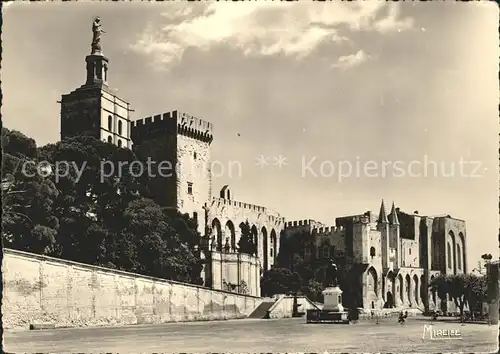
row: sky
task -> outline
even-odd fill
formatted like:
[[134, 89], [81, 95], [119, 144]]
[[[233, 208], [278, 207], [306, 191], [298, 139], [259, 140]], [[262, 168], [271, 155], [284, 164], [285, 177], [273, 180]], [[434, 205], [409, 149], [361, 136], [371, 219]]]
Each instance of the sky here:
[[214, 191], [229, 183], [235, 200], [261, 205], [277, 211], [288, 220], [313, 219], [333, 226], [335, 217], [379, 210], [381, 198], [389, 209], [393, 200], [401, 210], [430, 216], [447, 214], [467, 222], [468, 265], [473, 266], [484, 252], [497, 256], [499, 220], [498, 201], [499, 182], [498, 129], [498, 10], [493, 3], [353, 2], [297, 3], [261, 1], [255, 2], [148, 3], [128, 2], [14, 3], [4, 9], [2, 74], [2, 117], [4, 125], [34, 138], [39, 146], [59, 140], [59, 99], [85, 82], [85, 56], [90, 54], [92, 17], [100, 16], [105, 33], [102, 39], [103, 53], [110, 59], [109, 86], [117, 90], [120, 97], [132, 103], [133, 120], [177, 109], [215, 124], [211, 158], [217, 163]]

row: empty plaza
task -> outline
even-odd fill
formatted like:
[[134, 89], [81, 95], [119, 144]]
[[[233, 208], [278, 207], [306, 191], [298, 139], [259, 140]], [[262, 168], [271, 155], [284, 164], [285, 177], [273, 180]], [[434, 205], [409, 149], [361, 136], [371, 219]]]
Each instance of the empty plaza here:
[[[16, 352], [115, 352], [123, 353], [154, 352], [343, 352], [472, 352], [488, 353], [496, 352], [498, 333], [495, 326], [489, 326], [485, 324], [467, 324], [463, 326], [454, 321], [441, 321], [431, 322], [427, 317], [410, 317], [404, 325], [397, 325], [397, 318], [383, 318], [378, 325], [370, 319], [352, 325], [318, 324], [305, 324], [305, 319], [255, 320], [250, 319], [206, 322], [172, 323], [160, 325], [143, 325], [119, 327], [107, 327], [8, 332], [4, 334], [4, 350], [9, 353]], [[431, 339], [428, 334], [423, 339], [424, 325], [432, 325], [436, 331], [460, 332], [461, 338], [439, 338]]]

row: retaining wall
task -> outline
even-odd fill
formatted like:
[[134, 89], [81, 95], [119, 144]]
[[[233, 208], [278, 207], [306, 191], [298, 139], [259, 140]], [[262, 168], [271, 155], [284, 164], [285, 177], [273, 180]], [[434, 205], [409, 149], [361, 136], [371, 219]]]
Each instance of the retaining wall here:
[[178, 321], [211, 320], [245, 318], [262, 302], [261, 298], [222, 291], [156, 278], [99, 267], [9, 249], [5, 249], [2, 269], [4, 286], [2, 307], [3, 319], [3, 329], [28, 328], [31, 323], [51, 323], [58, 327], [68, 327], [110, 325], [150, 324]]

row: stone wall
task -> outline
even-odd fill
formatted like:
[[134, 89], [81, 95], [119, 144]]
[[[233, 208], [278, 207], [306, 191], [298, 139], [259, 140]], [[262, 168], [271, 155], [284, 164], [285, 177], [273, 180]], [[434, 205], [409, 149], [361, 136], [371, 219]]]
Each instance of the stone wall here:
[[203, 234], [205, 229], [205, 213], [203, 207], [211, 199], [211, 158], [210, 154], [211, 152], [209, 143], [190, 136], [177, 135], [176, 162], [176, 168], [177, 174], [176, 178], [177, 188], [177, 210], [183, 213], [187, 213], [192, 217], [196, 217], [198, 222], [198, 231]]
[[[212, 288], [215, 289], [236, 292], [256, 296], [260, 296], [260, 270], [261, 266], [258, 258], [247, 254], [237, 253], [227, 253], [212, 251], [209, 256], [209, 268], [206, 270], [210, 272]], [[233, 287], [233, 289], [228, 288]]]
[[209, 215], [211, 222], [213, 237], [221, 247], [226, 244], [226, 238], [230, 244], [237, 245], [241, 236], [241, 230], [240, 225], [248, 221], [250, 226], [255, 234], [257, 241], [259, 259], [263, 270], [268, 270], [274, 265], [277, 254], [279, 250], [280, 235], [284, 227], [284, 218], [277, 213], [267, 208], [234, 200], [230, 200], [218, 197], [213, 197], [210, 206]]
[[207, 288], [98, 267], [8, 249], [4, 249], [3, 272], [4, 291], [2, 308], [4, 329], [28, 328], [30, 324], [50, 323], [60, 327], [111, 325], [149, 324], [176, 321], [211, 320], [247, 317], [262, 301], [260, 298], [213, 290]]
[[433, 242], [439, 244], [438, 248], [439, 264], [435, 269], [439, 269], [447, 274], [454, 274], [467, 273], [467, 266], [466, 225], [465, 221], [448, 217], [435, 217], [435, 227], [433, 231]]
[[401, 238], [401, 267], [409, 267], [418, 268], [420, 263], [420, 253], [419, 244], [417, 241], [408, 239]]

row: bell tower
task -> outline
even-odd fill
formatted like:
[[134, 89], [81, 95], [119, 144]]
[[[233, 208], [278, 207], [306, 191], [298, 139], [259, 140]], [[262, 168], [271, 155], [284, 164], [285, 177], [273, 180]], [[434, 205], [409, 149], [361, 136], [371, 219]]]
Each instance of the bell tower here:
[[132, 148], [132, 141], [130, 135], [131, 131], [130, 104], [118, 96], [115, 91], [108, 87], [108, 81], [109, 59], [103, 55], [101, 43], [101, 36], [104, 32], [101, 28], [101, 21], [99, 17], [95, 17], [92, 26], [91, 54], [86, 56], [86, 83], [69, 94], [62, 95], [61, 104], [61, 140], [70, 137], [81, 135], [88, 135], [123, 148]]

